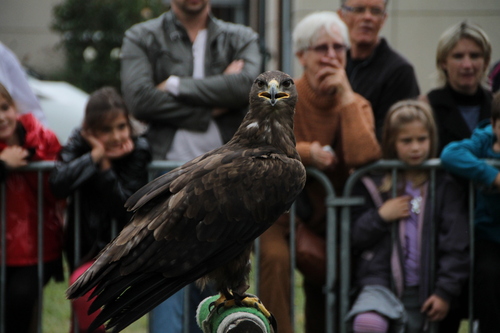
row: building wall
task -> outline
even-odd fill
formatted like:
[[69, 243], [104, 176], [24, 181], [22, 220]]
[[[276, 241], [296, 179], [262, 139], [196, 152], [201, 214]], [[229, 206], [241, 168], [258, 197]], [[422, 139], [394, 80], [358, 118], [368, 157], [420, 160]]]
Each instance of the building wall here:
[[[438, 40], [442, 32], [451, 25], [466, 19], [481, 25], [489, 36], [493, 45], [492, 63], [500, 59], [500, 0], [390, 0], [388, 7], [389, 15], [381, 34], [386, 37], [391, 45], [414, 64], [422, 93], [425, 93], [436, 85], [433, 75], [435, 71], [434, 59]], [[52, 19], [52, 7], [62, 0], [0, 0], [0, 40], [15, 52], [24, 64], [42, 73], [49, 73], [60, 68], [64, 62], [64, 57], [58, 45], [60, 36], [49, 29]], [[279, 69], [278, 50], [282, 42], [279, 38], [279, 28], [277, 17], [279, 6], [279, 0], [266, 0], [266, 37], [268, 49], [271, 54], [271, 59], [267, 64], [267, 69]], [[308, 13], [319, 10], [336, 10], [340, 5], [340, 0], [290, 0], [292, 10], [292, 26]], [[295, 60], [290, 74], [298, 77], [301, 73], [301, 68]]]
[[0, 0], [0, 41], [9, 47], [16, 54], [23, 64], [30, 67], [43, 74], [50, 73], [61, 68], [64, 62], [64, 55], [58, 45], [60, 39], [59, 35], [50, 30], [50, 25], [52, 21], [52, 7], [61, 1], [59, 0]]

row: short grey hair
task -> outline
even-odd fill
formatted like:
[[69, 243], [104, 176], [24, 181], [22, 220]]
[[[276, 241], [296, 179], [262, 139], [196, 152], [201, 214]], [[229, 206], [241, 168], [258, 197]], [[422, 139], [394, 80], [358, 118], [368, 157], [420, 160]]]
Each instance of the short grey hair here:
[[328, 11], [321, 11], [312, 13], [304, 17], [295, 27], [293, 31], [292, 36], [294, 51], [297, 52], [305, 50], [314, 44], [323, 30], [327, 33], [331, 35], [333, 34], [332, 26], [339, 30], [345, 45], [349, 46], [348, 30], [346, 25], [340, 18], [336, 12]]
[[486, 74], [486, 69], [488, 68], [491, 58], [492, 47], [489, 39], [486, 33], [477, 25], [464, 21], [454, 25], [447, 29], [441, 36], [438, 43], [436, 55], [436, 65], [438, 72], [438, 82], [444, 85], [447, 81], [447, 75], [441, 66], [445, 61], [451, 51], [461, 39], [469, 39], [475, 42], [480, 47], [483, 52], [485, 66], [484, 77]]

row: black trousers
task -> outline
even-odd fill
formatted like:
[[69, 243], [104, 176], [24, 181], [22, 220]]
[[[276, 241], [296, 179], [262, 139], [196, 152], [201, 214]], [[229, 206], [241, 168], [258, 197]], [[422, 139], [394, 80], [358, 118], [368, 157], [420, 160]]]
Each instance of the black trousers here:
[[[6, 266], [6, 277], [5, 300], [6, 304], [5, 315], [5, 333], [22, 333], [29, 332], [34, 312], [38, 299], [38, 269], [36, 264], [31, 266]], [[58, 260], [57, 262], [44, 263], [44, 271], [43, 286], [47, 283], [54, 274], [55, 271], [59, 269], [60, 264]]]
[[474, 310], [475, 316], [479, 321], [479, 327], [481, 333], [499, 332], [500, 322], [500, 244], [492, 241], [484, 240], [477, 240], [475, 246], [474, 296]]

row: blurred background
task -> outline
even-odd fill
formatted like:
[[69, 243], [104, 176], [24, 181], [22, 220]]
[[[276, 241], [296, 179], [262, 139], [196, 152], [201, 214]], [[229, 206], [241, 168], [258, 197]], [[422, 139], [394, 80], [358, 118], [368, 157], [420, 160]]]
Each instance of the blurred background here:
[[[134, 24], [157, 16], [169, 8], [169, 1], [164, 0], [0, 0], [0, 41], [12, 49], [33, 78], [43, 81], [38, 86], [39, 97], [43, 97], [45, 81], [65, 81], [87, 93], [105, 85], [120, 86], [119, 69], [120, 47], [124, 31]], [[415, 67], [422, 95], [436, 86], [435, 69], [435, 54], [438, 40], [443, 31], [453, 24], [466, 20], [479, 24], [488, 34], [493, 45], [492, 64], [500, 59], [500, 0], [389, 0], [387, 20], [381, 34], [386, 37], [392, 47], [408, 58]], [[296, 22], [311, 12], [321, 10], [337, 10], [340, 6], [340, 0], [211, 0], [213, 14], [219, 18], [248, 25], [261, 35], [261, 50], [264, 61], [263, 70], [280, 69], [296, 77], [302, 73], [295, 59], [291, 45], [291, 32]], [[81, 101], [75, 97], [74, 104]]]

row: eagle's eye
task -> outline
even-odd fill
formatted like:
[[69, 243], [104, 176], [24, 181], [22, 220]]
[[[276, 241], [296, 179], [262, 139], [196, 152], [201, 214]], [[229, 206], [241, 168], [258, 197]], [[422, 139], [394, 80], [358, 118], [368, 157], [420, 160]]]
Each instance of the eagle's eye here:
[[293, 84], [293, 80], [289, 79], [288, 79], [286, 80], [282, 83], [282, 85], [283, 87], [288, 88], [292, 86]]
[[266, 84], [265, 81], [261, 80], [256, 80], [256, 83], [259, 88], [263, 88]]

